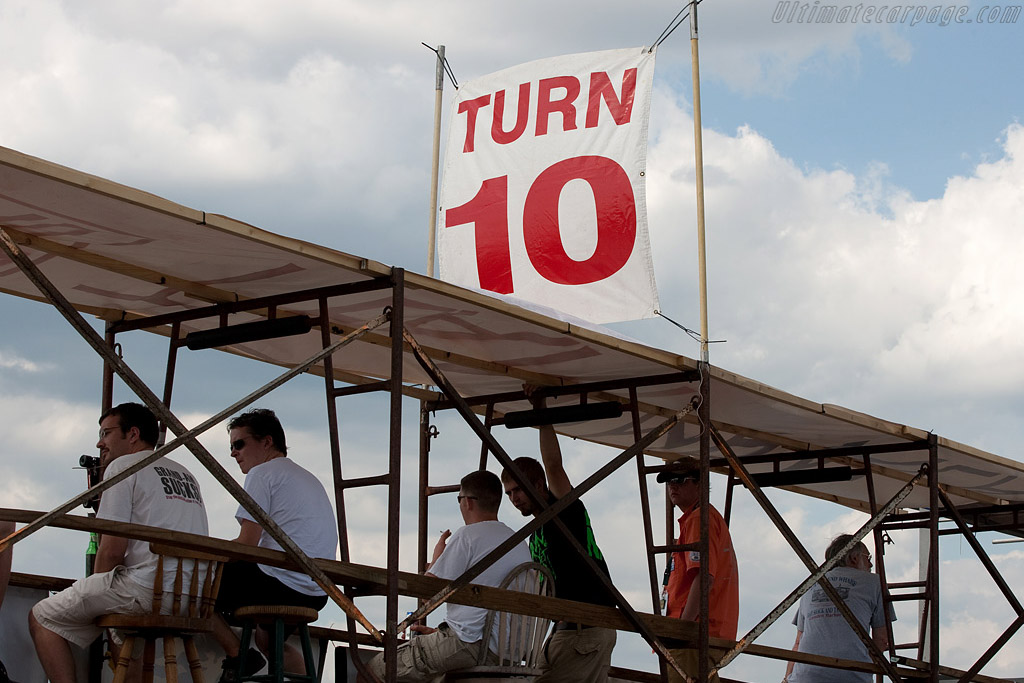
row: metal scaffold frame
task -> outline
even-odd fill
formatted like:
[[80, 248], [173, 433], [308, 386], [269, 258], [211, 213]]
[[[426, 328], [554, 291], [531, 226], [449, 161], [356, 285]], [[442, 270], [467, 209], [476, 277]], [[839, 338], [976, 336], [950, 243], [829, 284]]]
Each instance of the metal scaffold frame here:
[[[697, 370], [544, 387], [540, 391], [552, 400], [577, 398], [581, 405], [594, 398], [620, 402], [630, 414], [634, 442], [575, 487], [574, 491], [550, 506], [535, 493], [490, 429], [504, 420], [504, 405], [524, 401], [524, 392], [463, 396], [405, 324], [405, 273], [400, 269], [366, 281], [206, 306], [168, 314], [107, 322], [104, 336], [99, 335], [4, 229], [0, 229], [0, 247], [104, 361], [103, 407], [112, 404], [114, 377], [119, 377], [155, 414], [175, 437], [155, 451], [153, 460], [180, 446], [186, 447], [283, 547], [290, 560], [315, 579], [347, 616], [350, 647], [358, 649], [357, 624], [385, 649], [388, 683], [395, 680], [394, 659], [398, 633], [451, 598], [505, 551], [550, 520], [564, 529], [557, 514], [629, 461], [636, 465], [653, 613], [658, 613], [657, 557], [689, 548], [672, 543], [672, 509], [666, 505], [666, 544], [656, 545], [645, 478], [665, 467], [645, 464], [645, 450], [683, 422], [697, 425], [703, 479], [700, 553], [707, 553], [709, 476], [713, 471], [729, 476], [725, 517], [730, 518], [734, 486], [743, 485], [783, 535], [810, 574], [776, 609], [736, 643], [728, 646], [708, 636], [708, 580], [702, 580], [701, 617], [694, 634], [674, 640], [698, 648], [701, 655], [698, 680], [704, 681], [742, 652], [785, 659], [785, 654], [755, 644], [757, 637], [813, 584], [821, 585], [870, 651], [875, 665], [862, 665], [895, 681], [910, 679], [937, 681], [952, 671], [939, 662], [939, 537], [953, 532], [964, 536], [1017, 616], [968, 671], [955, 672], [958, 680], [994, 680], [977, 674], [1024, 623], [1024, 610], [975, 536], [981, 530], [1021, 530], [1020, 504], [959, 509], [939, 480], [938, 440], [933, 434], [921, 441], [741, 456], [734, 453], [716, 420], [710, 388], [710, 367], [702, 361]], [[354, 604], [359, 591], [348, 585], [342, 590], [278, 528], [197, 440], [199, 434], [301, 373], [310, 372], [322, 362], [342, 563], [350, 561], [345, 492], [363, 486], [388, 486], [387, 560], [385, 584], [386, 608], [384, 629], [378, 629]], [[425, 399], [419, 408], [418, 567], [426, 564], [426, 524], [429, 497], [454, 488], [429, 484], [429, 450], [436, 432], [429, 415], [437, 410], [455, 410], [481, 441], [479, 468], [485, 468], [491, 455], [531, 497], [539, 513], [480, 563], [427, 598], [406, 619], [399, 619], [399, 539], [403, 398], [410, 395]], [[837, 469], [864, 478], [870, 501], [870, 520], [856, 533], [854, 542], [874, 533], [877, 548], [884, 548], [883, 534], [897, 529], [926, 528], [929, 535], [926, 578], [922, 585], [888, 584], [885, 601], [924, 600], [920, 640], [910, 645], [890, 642], [890, 662], [875, 646], [824, 576], [833, 563], [817, 564], [761, 488], [792, 485], [797, 474], [783, 471], [783, 462], [812, 462], [815, 467], [797, 470], [804, 479], [832, 476]], [[217, 320], [213, 331], [228, 334], [240, 332], [230, 319], [235, 313], [257, 314], [265, 323], [290, 319], [289, 304], [315, 301], [320, 314], [310, 318], [308, 329], [319, 328], [321, 349], [262, 388], [232, 404], [195, 428], [187, 429], [170, 410], [178, 351], [191, 340], [181, 334], [183, 322], [202, 319]], [[370, 391], [390, 394], [388, 471], [372, 477], [346, 478], [336, 400]], [[118, 335], [132, 330], [170, 329], [169, 347], [162, 396], [158, 397], [117, 354]], [[339, 387], [334, 357], [347, 345], [387, 323], [391, 367], [389, 376]], [[699, 384], [697, 398], [644, 433], [638, 391], [645, 387]], [[928, 453], [917, 475], [906, 475], [904, 488], [883, 503], [876, 499], [874, 477], [879, 468], [871, 456], [912, 450]], [[676, 668], [661, 628], [633, 607], [600, 571], [577, 542], [572, 545], [613, 596], [628, 627], [642, 634], [667, 666]], [[389, 292], [391, 304], [379, 315], [347, 333], [331, 320], [328, 300], [373, 291]], [[119, 479], [110, 479], [54, 509], [0, 542], [2, 550], [62, 516]], [[908, 512], [898, 507], [905, 496], [916, 486], [928, 486], [930, 504], [926, 512]], [[404, 366], [410, 358], [428, 375], [437, 392], [410, 387]], [[772, 463], [773, 472], [750, 474], [750, 465]], [[917, 657], [911, 660], [896, 651], [915, 647]], [[921, 589], [914, 596], [892, 594], [905, 588]], [[877, 562], [884, 582], [885, 568], [881, 551]], [[121, 474], [127, 476], [150, 460]]]

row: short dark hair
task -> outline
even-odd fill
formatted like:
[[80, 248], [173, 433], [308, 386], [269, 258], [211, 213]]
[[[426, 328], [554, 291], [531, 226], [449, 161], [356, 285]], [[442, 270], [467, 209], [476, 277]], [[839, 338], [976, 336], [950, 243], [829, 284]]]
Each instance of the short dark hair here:
[[[825, 557], [827, 561], [838, 555], [842, 548], [855, 537], [850, 534], [840, 534], [834, 538], [826, 550]], [[842, 557], [839, 560], [838, 565], [842, 566], [846, 564], [850, 556], [855, 552], [859, 552], [866, 550], [866, 546], [861, 542], [856, 545]]]
[[228, 431], [238, 428], [247, 428], [253, 437], [260, 439], [270, 436], [273, 441], [274, 447], [284, 455], [287, 455], [287, 448], [284, 430], [279, 420], [273, 410], [260, 408], [256, 408], [245, 412], [231, 419], [227, 427]]
[[120, 429], [124, 434], [134, 427], [138, 429], [140, 440], [150, 446], [155, 446], [159, 437], [159, 433], [157, 419], [147, 406], [137, 403], [122, 403], [107, 410], [101, 415], [99, 421], [100, 425], [107, 418], [111, 416], [117, 417]]
[[[531, 483], [541, 482], [546, 489], [546, 475], [541, 463], [534, 458], [526, 456], [521, 456], [512, 461], [515, 466], [522, 472]], [[502, 484], [514, 481], [510, 469], [506, 468], [502, 470], [501, 479]]]
[[496, 474], [486, 470], [478, 470], [468, 474], [461, 479], [460, 484], [463, 494], [475, 497], [477, 503], [484, 511], [496, 513], [499, 509], [503, 493], [501, 482]]

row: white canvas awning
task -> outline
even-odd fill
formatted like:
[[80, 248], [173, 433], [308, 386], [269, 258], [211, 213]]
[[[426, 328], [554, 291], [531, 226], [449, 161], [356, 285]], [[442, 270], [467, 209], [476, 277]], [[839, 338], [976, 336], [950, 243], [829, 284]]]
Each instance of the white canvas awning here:
[[[390, 274], [390, 266], [276, 234], [225, 217], [185, 207], [137, 190], [0, 147], [0, 223], [78, 310], [110, 320], [146, 317], [234, 301], [373, 279]], [[696, 360], [625, 340], [417, 274], [406, 273], [405, 324], [464, 397], [518, 391], [523, 382], [554, 385], [586, 383], [697, 370]], [[712, 366], [711, 418], [737, 455], [784, 453], [796, 450], [891, 444], [926, 439], [927, 432], [831, 405], [815, 403]], [[1024, 502], [1024, 465], [939, 437], [940, 480], [957, 504]], [[379, 331], [346, 348], [334, 358], [337, 377], [347, 381], [387, 377], [390, 372], [389, 339]], [[303, 336], [240, 344], [227, 350], [284, 367], [297, 363], [322, 348], [318, 329]], [[927, 450], [872, 455], [877, 499], [884, 502], [927, 461]], [[644, 432], [687, 404], [698, 389], [698, 382], [640, 387]], [[330, 313], [335, 333], [344, 333], [380, 314], [390, 302], [389, 290], [333, 298]], [[625, 449], [635, 441], [628, 412], [621, 419], [562, 425], [560, 433]], [[862, 476], [849, 481], [805, 486], [794, 490], [866, 510], [868, 499]], [[654, 444], [647, 452], [669, 459], [698, 453], [695, 425], [690, 421]], [[40, 293], [4, 256], [0, 263], [0, 292], [42, 300]], [[430, 384], [420, 365], [407, 353], [404, 373], [406, 383]], [[929, 491], [922, 486], [905, 501], [906, 507], [927, 507]], [[287, 306], [289, 312], [316, 315], [315, 304]], [[182, 334], [211, 325], [212, 321], [183, 322]], [[263, 319], [253, 313], [232, 314], [231, 324]], [[527, 410], [527, 402], [502, 406], [510, 410]], [[815, 465], [784, 462], [782, 470]], [[770, 465], [752, 465], [751, 471], [766, 471]], [[627, 398], [626, 390], [606, 392]], [[412, 396], [423, 390], [409, 386]]]

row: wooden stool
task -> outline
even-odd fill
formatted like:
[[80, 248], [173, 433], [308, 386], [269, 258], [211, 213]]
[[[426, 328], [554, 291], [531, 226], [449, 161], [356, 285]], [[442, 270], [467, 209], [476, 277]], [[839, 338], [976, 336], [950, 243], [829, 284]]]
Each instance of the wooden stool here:
[[[286, 674], [283, 663], [286, 626], [297, 627], [301, 643], [306, 671], [305, 675], [287, 673], [289, 680], [307, 683], [317, 683], [318, 679], [316, 664], [313, 657], [308, 624], [316, 620], [318, 616], [318, 610], [305, 607], [282, 605], [255, 605], [238, 608], [233, 615], [244, 624], [239, 653], [239, 667], [237, 673], [237, 683], [252, 681], [260, 683], [283, 683]], [[244, 660], [249, 650], [254, 628], [273, 624], [273, 648], [270, 654], [268, 674], [244, 676]]]

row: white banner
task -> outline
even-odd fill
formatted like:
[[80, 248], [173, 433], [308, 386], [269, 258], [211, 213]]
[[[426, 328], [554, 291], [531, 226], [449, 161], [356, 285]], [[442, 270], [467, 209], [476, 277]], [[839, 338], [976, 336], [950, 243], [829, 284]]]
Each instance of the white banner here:
[[441, 193], [441, 217], [438, 240], [441, 278], [459, 285], [508, 294], [600, 323], [651, 317], [658, 306], [648, 235], [644, 188], [650, 95], [655, 60], [645, 47], [562, 56], [523, 64], [462, 84], [452, 105]]

